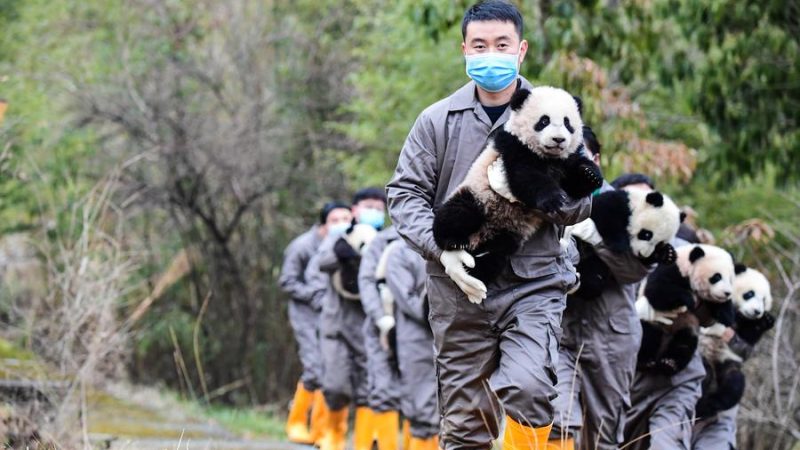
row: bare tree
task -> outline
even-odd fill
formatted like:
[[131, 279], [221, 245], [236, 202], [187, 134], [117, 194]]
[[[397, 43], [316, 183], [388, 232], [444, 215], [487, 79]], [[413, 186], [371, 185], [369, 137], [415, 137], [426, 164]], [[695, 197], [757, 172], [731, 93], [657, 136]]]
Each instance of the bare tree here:
[[[315, 34], [329, 32], [332, 27], [345, 32], [342, 21], [351, 20], [344, 12], [306, 7], [321, 16], [316, 28], [269, 2], [200, 0], [189, 6], [163, 0], [133, 0], [128, 5], [132, 20], [119, 29], [120, 71], [103, 81], [74, 81], [79, 123], [100, 129], [106, 156], [123, 164], [124, 197], [133, 199], [125, 205], [149, 215], [155, 210], [165, 212], [167, 219], [159, 225], [167, 234], [175, 232], [194, 257], [191, 278], [195, 299], [212, 294], [203, 330], [205, 340], [215, 341], [217, 350], [207, 358], [209, 385], [217, 387], [247, 379], [252, 401], [268, 390], [274, 395], [289, 383], [295, 366], [284, 364], [294, 352], [285, 319], [284, 301], [275, 281], [283, 247], [292, 233], [299, 232], [303, 222], [284, 214], [288, 210], [296, 216], [317, 207], [320, 194], [341, 192], [344, 184], [332, 168], [328, 150], [346, 147], [346, 139], [326, 126], [348, 95], [344, 82], [347, 65], [342, 52], [329, 52]], [[268, 366], [256, 376], [255, 363]], [[267, 358], [259, 353], [267, 348], [275, 350]], [[194, 300], [191, 313], [198, 314], [200, 305]]]

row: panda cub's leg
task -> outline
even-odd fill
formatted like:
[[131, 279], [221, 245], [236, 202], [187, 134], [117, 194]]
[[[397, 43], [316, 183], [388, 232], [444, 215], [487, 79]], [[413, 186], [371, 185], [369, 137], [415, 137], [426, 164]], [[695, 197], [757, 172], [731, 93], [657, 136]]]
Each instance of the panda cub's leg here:
[[565, 162], [564, 178], [561, 181], [562, 189], [574, 199], [582, 198], [587, 196], [602, 186], [603, 180], [602, 173], [597, 165], [592, 161], [581, 154], [582, 148], [570, 155]]
[[667, 375], [673, 375], [684, 369], [689, 363], [693, 357], [699, 341], [697, 332], [694, 327], [688, 326], [677, 330], [671, 337], [671, 339], [663, 354], [652, 364], [651, 368], [660, 373]]
[[480, 230], [485, 221], [485, 215], [482, 207], [472, 192], [466, 188], [461, 188], [440, 207], [435, 212], [433, 227], [434, 238], [438, 246], [444, 250], [466, 249], [469, 243], [470, 236]]
[[486, 242], [475, 250], [475, 267], [467, 270], [470, 275], [486, 283], [490, 282], [497, 278], [506, 266], [509, 258], [518, 248], [520, 240], [515, 234], [508, 232], [501, 232]]
[[642, 336], [641, 343], [637, 357], [637, 368], [644, 369], [649, 368], [655, 360], [654, 356], [658, 354], [662, 342], [665, 338], [665, 334], [660, 327], [649, 322], [641, 320], [642, 332]]
[[710, 417], [717, 413], [731, 408], [740, 402], [744, 392], [746, 383], [745, 376], [741, 369], [741, 364], [733, 361], [727, 361], [720, 363], [716, 363], [717, 383], [717, 389], [708, 395], [704, 395], [698, 402], [696, 406], [696, 413], [698, 417], [703, 418]]

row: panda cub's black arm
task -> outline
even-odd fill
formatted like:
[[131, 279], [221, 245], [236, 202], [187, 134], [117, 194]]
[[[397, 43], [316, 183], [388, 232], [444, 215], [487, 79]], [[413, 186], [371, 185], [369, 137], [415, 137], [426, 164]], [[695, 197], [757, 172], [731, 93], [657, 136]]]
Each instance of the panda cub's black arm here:
[[603, 185], [603, 177], [600, 168], [592, 161], [584, 156], [584, 147], [580, 146], [576, 151], [569, 155], [565, 163], [564, 177], [561, 181], [561, 186], [568, 195], [574, 199], [585, 197], [591, 194]]
[[736, 332], [736, 335], [752, 346], [753, 346], [762, 338], [765, 333], [774, 327], [775, 319], [768, 311], [760, 319], [748, 319], [737, 312], [734, 328]]
[[441, 206], [435, 212], [433, 224], [433, 233], [436, 244], [444, 250], [466, 249], [471, 235], [479, 230], [485, 221], [485, 216], [483, 208], [470, 189], [463, 188], [458, 191]]
[[716, 371], [718, 379], [716, 391], [704, 395], [698, 402], [696, 406], [696, 413], [698, 417], [703, 418], [710, 417], [717, 413], [731, 408], [740, 402], [745, 390], [746, 380], [739, 363], [732, 361], [727, 361], [723, 363], [719, 363]]

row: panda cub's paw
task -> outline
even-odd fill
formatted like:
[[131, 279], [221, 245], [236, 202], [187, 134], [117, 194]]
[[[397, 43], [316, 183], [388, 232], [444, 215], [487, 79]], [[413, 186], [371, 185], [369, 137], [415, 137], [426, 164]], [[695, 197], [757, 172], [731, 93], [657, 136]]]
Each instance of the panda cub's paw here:
[[556, 191], [551, 193], [541, 194], [538, 196], [536, 208], [545, 213], [552, 213], [558, 211], [563, 207], [565, 199], [561, 193]]
[[654, 264], [658, 264], [669, 265], [673, 263], [677, 260], [677, 253], [672, 245], [665, 243], [658, 243], [656, 246], [652, 254], [646, 258], [642, 258], [642, 262], [647, 265]]
[[601, 187], [603, 183], [603, 178], [600, 172], [596, 166], [591, 162], [587, 161], [581, 168], [582, 175], [587, 182], [592, 191]]
[[673, 375], [678, 372], [678, 363], [676, 359], [672, 358], [662, 358], [650, 362], [646, 364], [645, 368], [653, 372], [654, 372], [666, 375]]

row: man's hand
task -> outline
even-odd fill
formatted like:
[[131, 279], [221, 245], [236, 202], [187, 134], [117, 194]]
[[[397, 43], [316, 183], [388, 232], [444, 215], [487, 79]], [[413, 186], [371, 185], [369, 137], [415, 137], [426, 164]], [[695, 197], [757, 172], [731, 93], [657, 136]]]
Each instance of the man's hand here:
[[396, 326], [396, 322], [393, 316], [386, 315], [377, 320], [376, 325], [379, 331], [379, 340], [382, 347], [385, 351], [389, 351], [389, 341], [388, 337], [391, 330]]
[[602, 241], [602, 238], [597, 229], [592, 219], [587, 219], [568, 228], [571, 235], [593, 246], [599, 245]]
[[446, 273], [467, 296], [470, 302], [480, 304], [486, 297], [487, 289], [484, 283], [468, 274], [465, 267], [473, 268], [475, 265], [475, 260], [469, 253], [464, 250], [444, 250], [440, 257], [440, 261], [444, 267]]

